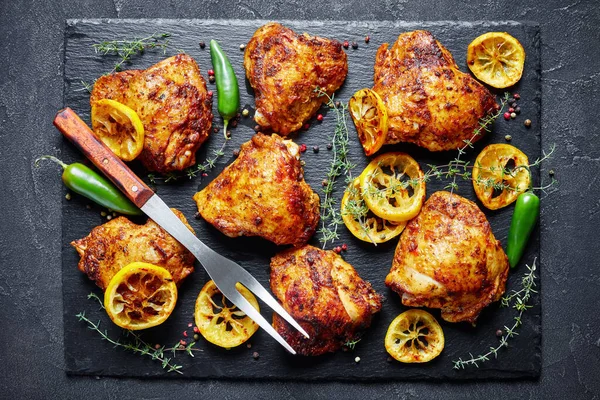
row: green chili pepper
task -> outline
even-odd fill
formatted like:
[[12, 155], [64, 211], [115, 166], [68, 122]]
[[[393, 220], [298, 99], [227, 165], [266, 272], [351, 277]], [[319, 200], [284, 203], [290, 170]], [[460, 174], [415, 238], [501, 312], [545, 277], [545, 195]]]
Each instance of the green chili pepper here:
[[48, 159], [60, 165], [63, 169], [62, 179], [64, 184], [73, 191], [113, 211], [129, 215], [142, 215], [141, 210], [137, 207], [116, 187], [108, 180], [104, 177], [85, 165], [80, 163], [75, 163], [68, 165], [57, 158], [49, 155], [42, 156], [35, 160], [35, 166], [37, 167], [40, 160]]
[[519, 195], [517, 199], [508, 235], [507, 244], [507, 254], [509, 262], [511, 268], [514, 268], [518, 263], [523, 253], [529, 238], [536, 224], [539, 214], [539, 208], [540, 200], [533, 192], [529, 191]]
[[237, 78], [233, 69], [227, 57], [219, 45], [215, 40], [210, 40], [210, 48], [211, 60], [213, 65], [215, 76], [218, 100], [218, 111], [224, 121], [224, 135], [227, 140], [227, 128], [229, 120], [236, 116], [239, 108], [239, 88]]

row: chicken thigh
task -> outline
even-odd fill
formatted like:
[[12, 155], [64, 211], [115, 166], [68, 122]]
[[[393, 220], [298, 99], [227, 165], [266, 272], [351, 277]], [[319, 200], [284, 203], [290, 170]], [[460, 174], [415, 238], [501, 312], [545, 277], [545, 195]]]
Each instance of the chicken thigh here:
[[451, 322], [467, 321], [473, 323], [477, 318], [482, 309], [492, 302], [500, 299], [504, 292], [509, 266], [507, 257], [502, 248], [499, 241], [495, 239], [488, 221], [476, 204], [458, 195], [443, 191], [434, 193], [423, 206], [419, 215], [408, 223], [397, 246], [391, 270], [385, 281], [386, 285], [401, 295], [403, 305], [417, 307], [441, 308], [441, 315], [444, 320]]
[[380, 95], [387, 109], [389, 126], [385, 143], [412, 142], [431, 151], [453, 150], [465, 145], [464, 140], [478, 140], [482, 135], [473, 138], [474, 130], [478, 128], [480, 119], [499, 109], [494, 96], [481, 84], [469, 75], [460, 71], [449, 51], [427, 31], [418, 30], [401, 34], [391, 48], [386, 42], [379, 47], [375, 60], [374, 91]]
[[378, 312], [381, 308], [382, 297], [373, 290], [370, 284], [360, 278], [354, 268], [333, 251], [326, 251], [307, 245], [301, 248], [287, 250], [274, 256], [271, 261], [271, 275], [270, 280], [271, 290], [286, 310], [309, 333], [310, 339], [306, 338], [275, 313], [273, 315], [273, 325], [281, 335], [299, 354], [314, 356], [338, 350], [345, 342], [358, 339], [364, 331], [370, 326], [372, 315]]
[[346, 54], [338, 41], [317, 37], [312, 37], [307, 34], [299, 35], [292, 30], [277, 23], [270, 23], [263, 26], [256, 31], [246, 47], [244, 58], [244, 65], [247, 77], [255, 92], [256, 113], [255, 120], [264, 130], [276, 132], [284, 136], [301, 128], [305, 122], [314, 115], [327, 98], [314, 91], [318, 87], [331, 96], [344, 82], [348, 69]]

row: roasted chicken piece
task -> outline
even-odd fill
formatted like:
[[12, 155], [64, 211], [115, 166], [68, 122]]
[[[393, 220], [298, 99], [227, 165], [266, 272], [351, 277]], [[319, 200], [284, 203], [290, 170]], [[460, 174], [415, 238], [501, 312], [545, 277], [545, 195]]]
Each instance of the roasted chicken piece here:
[[474, 130], [478, 128], [480, 119], [499, 109], [494, 96], [482, 85], [469, 75], [460, 71], [449, 51], [427, 31], [418, 30], [401, 34], [390, 49], [387, 42], [379, 47], [375, 61], [374, 86], [373, 90], [379, 94], [387, 108], [389, 125], [385, 144], [412, 142], [431, 151], [439, 151], [456, 149], [465, 145], [464, 140], [479, 140], [481, 135], [473, 137]]
[[456, 194], [442, 191], [434, 193], [426, 202], [419, 215], [408, 223], [397, 246], [391, 270], [385, 281], [386, 285], [400, 294], [404, 305], [414, 307], [423, 306], [433, 308], [441, 308], [441, 315], [444, 320], [451, 322], [467, 321], [473, 323], [477, 318], [482, 309], [492, 302], [500, 299], [504, 292], [509, 266], [507, 257], [502, 248], [499, 241], [495, 239], [488, 221], [476, 204]]
[[[153, 221], [149, 219], [144, 225], [135, 224], [125, 217], [120, 216], [94, 228], [89, 235], [81, 239], [70, 242], [81, 256], [78, 266], [80, 271], [87, 274], [101, 289], [105, 290], [113, 276], [122, 268], [133, 262], [147, 262], [167, 269], [171, 274], [176, 284], [180, 284], [194, 269], [195, 256]], [[193, 232], [184, 215], [174, 208], [174, 213], [180, 218], [189, 229]]]
[[307, 339], [278, 315], [273, 313], [273, 326], [281, 335], [299, 354], [314, 356], [336, 351], [346, 342], [358, 339], [371, 323], [372, 316], [381, 309], [382, 297], [372, 289], [371, 285], [360, 278], [354, 268], [333, 251], [326, 251], [307, 245], [301, 248], [286, 250], [274, 256], [271, 261], [271, 272], [270, 281], [271, 289], [284, 308], [309, 333], [310, 339]]
[[147, 169], [163, 173], [185, 169], [195, 163], [195, 154], [200, 146], [209, 136], [212, 122], [212, 102], [207, 93], [206, 84], [194, 59], [183, 53], [164, 60], [144, 70], [130, 70], [102, 76], [96, 81], [90, 99], [91, 105], [103, 98], [115, 100], [126, 105], [136, 111], [144, 127], [145, 133], [144, 146], [139, 158]]
[[225, 168], [219, 176], [193, 197], [197, 204], [200, 215], [224, 234], [231, 237], [244, 236], [260, 236], [279, 245], [289, 244], [300, 246], [306, 243], [313, 235], [319, 220], [319, 197], [304, 180], [302, 167], [299, 158], [299, 147], [290, 140], [284, 140], [276, 134], [271, 136], [258, 133], [241, 146], [239, 155], [233, 163]]
[[284, 136], [301, 128], [306, 121], [312, 117], [327, 99], [314, 90], [317, 86], [331, 96], [344, 82], [348, 70], [347, 57], [338, 41], [306, 35], [298, 35], [292, 30], [277, 23], [268, 23], [257, 30], [247, 45], [245, 50], [244, 63], [247, 78], [254, 89], [256, 107], [255, 120], [264, 130], [276, 132]]

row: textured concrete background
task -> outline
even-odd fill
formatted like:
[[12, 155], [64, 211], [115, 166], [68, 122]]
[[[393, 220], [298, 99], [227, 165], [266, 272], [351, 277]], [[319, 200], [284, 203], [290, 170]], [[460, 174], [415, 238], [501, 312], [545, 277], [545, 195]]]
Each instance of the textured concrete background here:
[[[600, 104], [600, 28], [600, 8], [597, 1], [492, 1], [466, 2], [426, 1], [410, 2], [406, 0], [376, 2], [336, 0], [331, 2], [270, 0], [253, 3], [241, 1], [113, 0], [69, 1], [5, 1], [0, 1], [0, 120], [2, 188], [2, 222], [0, 226], [0, 389], [0, 398], [180, 398], [198, 396], [206, 398], [359, 398], [382, 399], [521, 398], [600, 398], [600, 273], [597, 268], [600, 251], [595, 235], [600, 217], [600, 186], [597, 175], [600, 159], [599, 129], [596, 118]], [[560, 182], [559, 191], [543, 199], [541, 220], [543, 281], [543, 369], [540, 381], [445, 384], [427, 382], [351, 385], [338, 383], [322, 384], [261, 383], [224, 381], [179, 381], [70, 378], [63, 373], [62, 305], [60, 271], [60, 203], [65, 190], [50, 172], [32, 171], [32, 158], [40, 154], [57, 153], [59, 141], [51, 122], [56, 110], [62, 106], [62, 49], [65, 18], [141, 18], [226, 18], [380, 20], [530, 20], [539, 22], [542, 30], [543, 101], [542, 108], [543, 147], [558, 144], [554, 159], [544, 165], [542, 174], [553, 168]]]

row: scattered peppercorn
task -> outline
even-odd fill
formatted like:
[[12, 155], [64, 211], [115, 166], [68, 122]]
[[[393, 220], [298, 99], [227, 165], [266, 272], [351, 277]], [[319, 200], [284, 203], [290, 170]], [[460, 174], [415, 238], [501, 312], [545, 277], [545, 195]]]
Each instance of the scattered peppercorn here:
[[107, 215], [106, 219], [109, 220], [113, 219], [112, 218], [112, 216], [111, 215]]
[[67, 201], [71, 200], [72, 197], [70, 193], [67, 193], [65, 196], [65, 198]]
[[204, 49], [205, 47], [205, 42], [201, 41], [200, 43], [199, 41], [199, 45], [201, 49]]
[[304, 152], [308, 149], [307, 148], [306, 144], [301, 144], [300, 148], [300, 152]]
[[319, 151], [319, 147], [317, 146], [313, 146], [313, 151], [314, 153], [318, 153]]
[[188, 335], [187, 331], [183, 331], [183, 335], [184, 337], [188, 337]]
[[99, 214], [103, 217], [107, 216], [107, 213], [104, 211], [103, 211]]
[[516, 118], [516, 114], [517, 113], [514, 112], [510, 113], [510, 117], [511, 119], [515, 119]]
[[357, 363], [359, 363], [361, 359], [359, 358], [361, 357], [356, 356], [358, 357], [355, 357], [354, 361]]
[[241, 49], [239, 50], [243, 50], [241, 51], [245, 50], [246, 46], [246, 44], [240, 44], [239, 48]]
[[509, 114], [510, 113], [511, 113], [515, 112], [515, 109], [511, 107], [508, 109]]
[[181, 339], [180, 341], [180, 345], [185, 346], [187, 343], [185, 340]]
[[[198, 212], [197, 211], [194, 215], [194, 218], [197, 220], [201, 219], [201, 214]], [[196, 329], [197, 329], [195, 326], [194, 330], [196, 333]]]
[[195, 340], [193, 341], [197, 341], [199, 340], [199, 336], [198, 334], [194, 334], [193, 339]]
[[347, 251], [348, 247], [346, 243], [344, 243], [341, 248], [342, 248], [343, 251]]
[[[231, 125], [233, 128], [237, 127], [238, 123], [237, 120], [233, 120], [231, 123]], [[228, 130], [227, 133], [228, 137], [230, 136], [230, 132]]]
[[509, 120], [510, 118], [510, 114], [509, 112], [505, 112], [503, 115], [503, 116], [505, 120]]
[[242, 111], [242, 116], [247, 117], [249, 114], [249, 110], [245, 108]]
[[247, 347], [249, 350], [252, 346], [252, 344], [250, 343], [249, 344], [248, 342]]
[[255, 125], [254, 129], [256, 132], [260, 131], [260, 126], [259, 125]]
[[326, 147], [327, 147], [327, 150], [332, 150], [332, 146], [333, 147], [331, 143], [328, 143]]
[[498, 329], [495, 333], [497, 337], [502, 337], [503, 335], [503, 331], [500, 329]]
[[339, 254], [341, 251], [342, 250], [340, 246], [336, 246], [333, 250], [334, 252]]
[[303, 128], [304, 130], [308, 130], [310, 128], [310, 124], [306, 123], [307, 124], [304, 124]]
[[364, 40], [365, 40], [365, 43], [369, 43], [370, 39], [370, 37], [371, 36], [367, 35]]
[[532, 123], [530, 119], [526, 119], [524, 122], [524, 125], [529, 128], [530, 127]]
[[254, 360], [257, 360], [259, 358], [259, 354], [258, 352], [254, 352], [252, 356], [253, 356]]
[[510, 97], [512, 98], [509, 98], [508, 103], [511, 104], [514, 102], [515, 102], [515, 98], [514, 97]]
[[239, 155], [239, 150], [235, 149], [237, 150], [233, 150], [233, 156], [237, 158]]
[[193, 329], [195, 333], [199, 333], [199, 328], [196, 326], [195, 325]]
[[214, 70], [212, 69], [208, 69], [207, 73], [208, 73], [209, 76], [214, 76]]
[[211, 90], [210, 89], [207, 93], [208, 96], [211, 97], [214, 95], [213, 91]]
[[520, 114], [521, 110], [520, 107], [517, 106], [514, 111], [516, 114]]
[[518, 100], [520, 99], [520, 95], [518, 93], [514, 93], [516, 94], [513, 94], [514, 99]]
[[158, 344], [155, 344], [154, 348], [158, 350], [159, 348], [160, 350], [161, 345], [157, 343]]
[[515, 102], [513, 102], [509, 105], [513, 108], [515, 108], [519, 105]]
[[346, 50], [349, 46], [349, 43], [347, 40], [343, 42], [343, 46]]
[[552, 170], [548, 170], [550, 171], [548, 172], [550, 176], [554, 176], [555, 175], [555, 171], [551, 169]]
[[215, 127], [214, 129], [213, 127], [213, 132], [216, 133], [218, 133], [219, 129], [220, 128]]
[[352, 48], [354, 49], [358, 49], [358, 43], [356, 42], [352, 42]]
[[510, 135], [506, 135], [505, 138], [506, 141], [510, 141], [512, 140], [512, 136]]
[[318, 114], [316, 118], [318, 121], [323, 121], [323, 116], [322, 114]]
[[202, 173], [202, 177], [207, 177], [208, 175], [208, 173], [204, 172]]
[[335, 107], [338, 108], [339, 108], [341, 104], [340, 101], [336, 101], [335, 103]]
[[214, 75], [210, 75], [209, 77], [209, 81], [210, 83], [214, 83], [215, 82], [215, 78]]
[[328, 181], [325, 179], [323, 179], [322, 184], [322, 186], [326, 186], [328, 185]]

